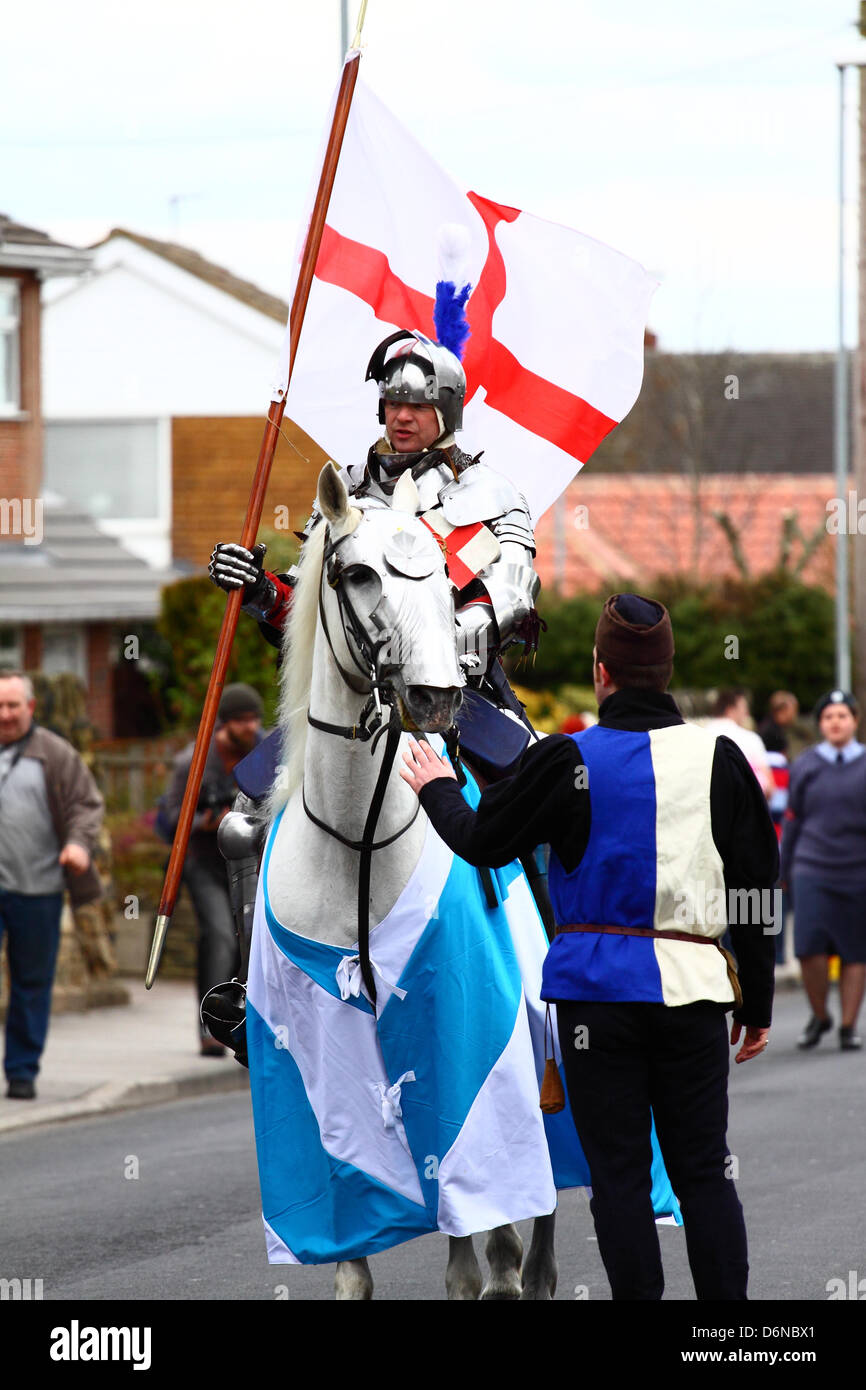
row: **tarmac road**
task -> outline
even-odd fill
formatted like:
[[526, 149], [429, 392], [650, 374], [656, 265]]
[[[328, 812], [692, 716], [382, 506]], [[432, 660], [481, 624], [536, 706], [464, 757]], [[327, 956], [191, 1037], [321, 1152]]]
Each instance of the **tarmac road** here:
[[[333, 1268], [268, 1267], [258, 1207], [257, 1180], [248, 1094], [238, 1092], [179, 1101], [0, 1135], [0, 1188], [3, 1210], [0, 1232], [0, 1278], [42, 1278], [44, 1300], [322, 1300], [332, 1298]], [[749, 1231], [752, 1300], [827, 1300], [829, 1279], [866, 1276], [866, 1212], [862, 1198], [866, 1096], [866, 1053], [843, 1054], [826, 1038], [814, 1053], [800, 1054], [794, 1045], [807, 1011], [799, 991], [779, 994], [771, 1046], [763, 1058], [732, 1068], [730, 1146]], [[609, 1300], [585, 1195], [574, 1191], [561, 1196], [557, 1243], [560, 1277], [557, 1299]], [[372, 1259], [377, 1298], [399, 1300], [444, 1299], [445, 1237], [430, 1236]], [[669, 1299], [693, 1299], [682, 1230], [659, 1227]]]

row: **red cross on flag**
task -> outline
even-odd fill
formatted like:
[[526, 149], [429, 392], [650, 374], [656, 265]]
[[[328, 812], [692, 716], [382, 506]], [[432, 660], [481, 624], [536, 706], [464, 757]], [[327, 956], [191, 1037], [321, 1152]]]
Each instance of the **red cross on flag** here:
[[[443, 278], [440, 249], [459, 227], [464, 260], [461, 279], [474, 285], [466, 310], [471, 330], [464, 359], [468, 390], [459, 446], [471, 455], [484, 449], [485, 462], [508, 476], [521, 489], [536, 521], [635, 402], [642, 381], [644, 328], [656, 281], [641, 265], [590, 237], [459, 188], [359, 79], [350, 114], [287, 401], [288, 415], [342, 466], [361, 461], [376, 433], [376, 384], [363, 382], [367, 363], [376, 345], [396, 328], [416, 329], [434, 338], [433, 309], [436, 280]], [[283, 395], [288, 374], [288, 338], [273, 399]]]

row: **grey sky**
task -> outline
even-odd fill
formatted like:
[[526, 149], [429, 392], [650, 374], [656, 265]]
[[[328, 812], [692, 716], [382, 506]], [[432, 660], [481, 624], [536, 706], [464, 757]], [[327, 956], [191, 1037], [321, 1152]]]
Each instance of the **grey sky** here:
[[[369, 0], [362, 74], [371, 86], [457, 180], [489, 196], [581, 229], [636, 257], [662, 278], [651, 316], [664, 348], [832, 348], [835, 334], [837, 78], [833, 60], [851, 41], [857, 0], [730, 0], [723, 6], [686, 0], [532, 0], [439, 0], [435, 6], [404, 0]], [[276, 293], [286, 294], [293, 239], [338, 67], [339, 0], [248, 0], [242, 5], [184, 0], [151, 0], [141, 12], [96, 0], [69, 6], [44, 0], [37, 35], [32, 12], [10, 6], [3, 16], [0, 60], [0, 210], [77, 243], [94, 240], [114, 225], [183, 241]]]

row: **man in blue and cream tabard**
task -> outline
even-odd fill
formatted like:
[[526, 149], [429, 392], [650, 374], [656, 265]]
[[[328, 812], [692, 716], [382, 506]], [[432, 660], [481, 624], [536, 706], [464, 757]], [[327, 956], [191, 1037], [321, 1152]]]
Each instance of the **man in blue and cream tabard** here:
[[[649, 1193], [651, 1111], [668, 1173], [682, 1209], [690, 1264], [698, 1299], [746, 1299], [748, 1264], [744, 1216], [730, 1172], [726, 1139], [729, 1052], [725, 1012], [734, 1009], [731, 1044], [741, 1041], [737, 1062], [757, 1056], [767, 1046], [773, 993], [774, 936], [762, 923], [760, 906], [770, 895], [778, 873], [777, 842], [763, 794], [744, 756], [732, 741], [686, 724], [667, 689], [672, 673], [674, 646], [669, 615], [660, 603], [628, 593], [607, 600], [595, 631], [594, 677], [600, 722], [572, 737], [555, 735], [529, 747], [516, 775], [486, 790], [475, 813], [464, 804], [449, 767], [425, 745], [414, 744], [405, 774], [442, 839], [468, 862], [497, 866], [537, 843], [551, 843], [550, 888], [558, 929], [545, 963], [543, 997], [556, 1005], [565, 1077], [576, 1127], [590, 1167], [596, 1235], [615, 1300], [659, 1300], [665, 1284]], [[730, 924], [740, 981], [717, 943]]]

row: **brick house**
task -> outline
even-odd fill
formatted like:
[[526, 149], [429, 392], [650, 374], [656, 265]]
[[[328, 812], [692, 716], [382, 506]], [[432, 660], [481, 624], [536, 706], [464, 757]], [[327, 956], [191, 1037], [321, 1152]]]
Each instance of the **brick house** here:
[[[18, 223], [0, 213], [0, 494], [9, 506], [4, 507], [2, 537], [14, 537], [16, 522], [26, 524], [28, 507], [32, 526], [32, 502], [40, 493], [42, 461], [42, 420], [40, 362], [40, 302], [42, 282], [49, 276], [79, 276], [88, 268], [89, 256], [84, 252], [52, 241], [46, 234]], [[18, 509], [11, 506], [13, 499], [19, 501]]]
[[88, 714], [100, 734], [114, 732], [117, 638], [137, 619], [156, 615], [161, 584], [169, 577], [152, 569], [65, 500], [45, 489], [41, 316], [42, 284], [73, 283], [89, 272], [90, 253], [55, 242], [44, 233], [0, 215], [0, 665], [77, 675], [86, 687]]
[[[149, 563], [192, 571], [205, 567], [215, 541], [240, 534], [288, 308], [286, 303], [180, 245], [116, 229], [92, 250], [92, 271], [52, 294], [45, 310], [46, 483]], [[553, 508], [538, 523], [538, 568], [546, 588], [594, 590], [607, 583], [649, 584], [658, 573], [684, 573], [698, 581], [737, 570], [732, 549], [713, 513], [724, 510], [742, 537], [744, 558], [754, 574], [774, 566], [783, 543], [783, 519], [790, 513], [805, 536], [814, 534], [832, 490], [832, 359], [829, 354], [664, 354], [647, 335], [645, 383], [635, 407]], [[285, 419], [263, 513], [263, 526], [273, 525], [279, 508], [285, 529], [296, 530], [306, 519], [324, 453], [290, 421]], [[810, 558], [803, 577], [816, 583], [832, 583], [832, 546], [825, 540]], [[586, 507], [586, 526], [575, 526], [576, 508]]]
[[[699, 585], [744, 572], [756, 577], [776, 567], [787, 545], [792, 568], [803, 559], [802, 581], [832, 591], [834, 583], [833, 539], [826, 533], [827, 501], [835, 492], [833, 473], [789, 474], [710, 474], [695, 481], [678, 474], [594, 474], [590, 462], [536, 526], [537, 566], [545, 592], [556, 588], [564, 597], [624, 586], [646, 594], [659, 576], [680, 575]], [[741, 565], [718, 516], [727, 516], [738, 542]]]
[[[784, 555], [793, 569], [803, 560], [802, 579], [832, 591], [834, 584], [834, 539], [826, 532], [827, 505], [836, 490], [833, 472], [833, 355], [766, 353], [667, 354], [649, 351], [641, 394], [629, 415], [608, 438], [537, 527], [538, 567], [544, 586], [569, 595], [624, 584], [640, 590], [660, 575], [680, 575], [698, 584], [747, 571], [756, 577], [775, 567]], [[736, 541], [732, 546], [720, 517]]]
[[[46, 483], [148, 562], [194, 570], [206, 565], [215, 541], [240, 535], [288, 313], [287, 304], [185, 247], [117, 228], [93, 248], [90, 275], [57, 288], [44, 309], [45, 360]], [[263, 525], [288, 522], [279, 529], [297, 530], [306, 519], [325, 454], [290, 422], [285, 420], [263, 513]]]

